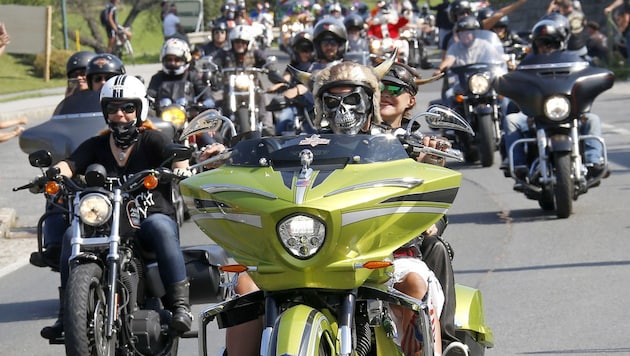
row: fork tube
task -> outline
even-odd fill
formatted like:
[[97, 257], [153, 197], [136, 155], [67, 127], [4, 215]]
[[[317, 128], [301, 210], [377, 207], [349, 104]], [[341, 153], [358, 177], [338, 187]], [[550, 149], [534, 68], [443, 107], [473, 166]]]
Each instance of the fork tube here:
[[539, 164], [540, 169], [541, 173], [541, 183], [545, 184], [549, 182], [550, 180], [548, 169], [549, 154], [548, 149], [548, 145], [546, 133], [544, 129], [538, 129], [536, 134], [537, 138], [538, 150], [540, 163]]
[[114, 189], [114, 197], [112, 226], [110, 235], [109, 252], [107, 257], [108, 271], [108, 281], [107, 310], [107, 317], [106, 334], [108, 338], [112, 336], [113, 332], [113, 325], [116, 318], [116, 282], [118, 278], [119, 259], [120, 259], [118, 252], [120, 238], [119, 234], [120, 218], [120, 214], [122, 202], [122, 195], [120, 189]]
[[339, 331], [340, 351], [340, 355], [345, 356], [352, 354], [352, 330], [354, 311], [355, 310], [356, 296], [352, 293], [348, 293], [343, 299], [341, 305], [341, 312], [339, 316]]
[[580, 146], [580, 141], [579, 136], [577, 119], [574, 119], [570, 130], [570, 135], [573, 144], [571, 156], [571, 162], [573, 166], [574, 181], [579, 181], [582, 177], [582, 172], [581, 168], [583, 163], [581, 158], [579, 144]]
[[250, 81], [249, 86], [249, 102], [250, 124], [250, 131], [255, 131], [257, 130], [256, 119], [256, 109], [255, 86], [255, 82], [253, 74], [250, 74], [249, 77]]

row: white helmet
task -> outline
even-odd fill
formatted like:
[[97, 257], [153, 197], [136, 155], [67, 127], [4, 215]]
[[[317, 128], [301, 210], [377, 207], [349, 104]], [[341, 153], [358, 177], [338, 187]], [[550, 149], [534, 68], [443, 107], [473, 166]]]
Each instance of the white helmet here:
[[230, 31], [229, 35], [229, 39], [230, 43], [237, 40], [240, 40], [248, 42], [247, 50], [250, 49], [255, 39], [254, 35], [254, 31], [252, 27], [248, 25], [237, 25]]
[[148, 116], [148, 111], [149, 107], [147, 98], [147, 94], [145, 86], [140, 79], [124, 74], [111, 77], [103, 86], [100, 93], [100, 101], [103, 114], [106, 122], [108, 121], [107, 106], [109, 102], [116, 101], [131, 101], [136, 105], [137, 119], [136, 125], [141, 126]]
[[[176, 38], [169, 38], [163, 45], [160, 56], [160, 60], [162, 64], [163, 69], [166, 74], [173, 75], [181, 75], [187, 70], [192, 59], [192, 57], [189, 45], [184, 41], [180, 39]], [[164, 60], [167, 55], [173, 55], [183, 60], [184, 64], [180, 66], [174, 67], [167, 64]]]

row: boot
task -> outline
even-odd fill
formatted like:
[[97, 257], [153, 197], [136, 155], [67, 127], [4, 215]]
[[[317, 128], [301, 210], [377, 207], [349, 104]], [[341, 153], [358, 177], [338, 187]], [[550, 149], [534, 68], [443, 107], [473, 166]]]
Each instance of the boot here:
[[191, 330], [193, 316], [191, 312], [189, 300], [189, 282], [187, 278], [185, 280], [169, 285], [166, 292], [165, 299], [165, 306], [173, 313], [172, 324], [172, 328], [181, 333]]
[[59, 339], [63, 337], [64, 328], [63, 324], [64, 312], [64, 297], [65, 291], [60, 286], [59, 291], [59, 306], [58, 317], [54, 324], [51, 326], [44, 327], [40, 332], [40, 335], [44, 338], [50, 340]]

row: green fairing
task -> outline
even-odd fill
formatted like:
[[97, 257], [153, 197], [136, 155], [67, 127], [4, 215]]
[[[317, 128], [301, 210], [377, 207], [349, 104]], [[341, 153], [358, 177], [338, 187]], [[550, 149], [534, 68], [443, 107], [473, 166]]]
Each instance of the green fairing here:
[[[221, 208], [190, 209], [194, 220], [211, 239], [229, 251], [238, 263], [259, 268], [250, 274], [257, 285], [266, 290], [279, 290], [303, 287], [355, 289], [367, 280], [383, 281], [387, 279], [380, 270], [375, 276], [372, 270], [355, 268], [354, 264], [389, 259], [393, 251], [424, 231], [441, 217], [451, 205], [452, 201], [433, 201], [421, 199], [411, 201], [395, 200], [415, 194], [430, 196], [432, 192], [454, 191], [451, 195], [453, 199], [461, 181], [461, 174], [448, 169], [419, 163], [409, 158], [393, 161], [349, 166], [342, 170], [336, 170], [314, 188], [313, 183], [319, 172], [315, 171], [302, 204], [295, 204], [296, 173], [293, 178], [292, 190], [284, 185], [280, 172], [270, 167], [257, 168], [228, 166], [193, 176], [181, 183], [182, 194], [196, 199], [217, 201], [228, 206]], [[314, 215], [326, 223], [328, 231], [323, 248], [312, 258], [304, 260], [294, 258], [285, 251], [276, 236], [276, 224], [284, 217], [298, 212]], [[399, 187], [373, 187], [348, 191], [333, 195], [326, 195], [341, 188], [401, 177], [423, 179], [423, 183], [410, 189]], [[231, 190], [210, 195], [202, 189], [208, 185], [231, 186]], [[245, 187], [276, 197], [270, 198], [260, 194], [238, 191], [237, 187]], [[353, 217], [357, 222], [346, 222]]]

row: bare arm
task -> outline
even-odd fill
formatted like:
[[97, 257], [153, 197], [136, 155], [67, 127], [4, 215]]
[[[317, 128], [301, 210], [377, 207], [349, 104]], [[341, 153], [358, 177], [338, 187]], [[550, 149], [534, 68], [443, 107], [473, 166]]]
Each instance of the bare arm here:
[[482, 28], [487, 30], [491, 29], [499, 22], [502, 17], [506, 16], [515, 11], [528, 1], [526, 0], [519, 0], [512, 4], [506, 6], [493, 13], [490, 17], [487, 18], [482, 21]]
[[0, 129], [2, 129], [10, 127], [17, 125], [20, 125], [27, 124], [27, 120], [24, 116], [20, 118], [8, 120], [0, 121]]
[[604, 13], [607, 14], [619, 6], [622, 5], [623, 1], [624, 0], [615, 0], [614, 2], [609, 5], [604, 9]]

